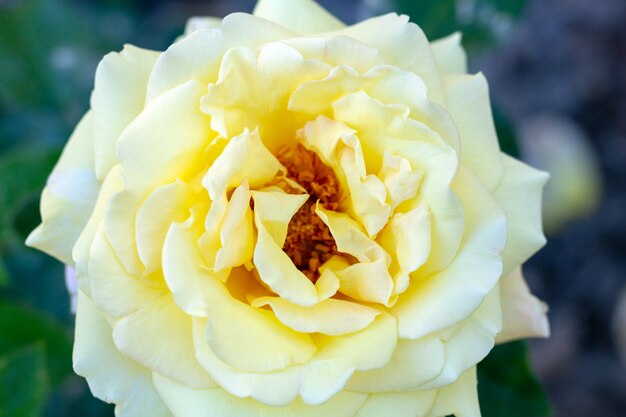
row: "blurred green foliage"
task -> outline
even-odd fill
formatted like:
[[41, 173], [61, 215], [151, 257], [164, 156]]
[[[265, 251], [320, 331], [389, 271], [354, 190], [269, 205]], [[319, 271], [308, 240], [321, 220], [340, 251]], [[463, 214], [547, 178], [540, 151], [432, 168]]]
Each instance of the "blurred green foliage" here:
[[456, 31], [463, 32], [463, 44], [470, 53], [475, 53], [481, 50], [492, 46], [505, 38], [511, 32], [515, 21], [523, 12], [527, 0], [395, 0], [396, 10], [410, 16], [412, 20], [420, 26], [430, 39], [437, 39], [448, 35]]
[[479, 397], [483, 417], [544, 417], [550, 415], [550, 407], [542, 387], [533, 374], [528, 361], [528, 353], [525, 343], [518, 341], [496, 346], [486, 359], [481, 362], [478, 367], [478, 382]]
[[[133, 42], [145, 47], [165, 47], [182, 27], [182, 22], [175, 19], [155, 23], [152, 32], [141, 25], [139, 1], [102, 1], [89, 5], [69, 0], [15, 0], [0, 4], [0, 170], [0, 417], [113, 416], [112, 407], [92, 398], [84, 381], [73, 375], [71, 364], [71, 339], [73, 320], [62, 276], [63, 268], [58, 262], [23, 245], [25, 237], [39, 222], [38, 203], [39, 195], [70, 131], [87, 107], [95, 68], [100, 57], [110, 50], [119, 50], [125, 41]], [[545, 397], [528, 366], [524, 344], [518, 343], [497, 347], [479, 367], [479, 386], [484, 417], [540, 417], [548, 414]], [[475, 0], [475, 12], [462, 9], [455, 2], [435, 0], [398, 0], [400, 10], [409, 14], [419, 22], [432, 39], [460, 29], [465, 32], [465, 44], [485, 48], [495, 40], [497, 31], [487, 28], [486, 18], [480, 18], [480, 10], [494, 10], [515, 16], [522, 11], [523, 0]], [[509, 153], [516, 154], [513, 132], [502, 117], [497, 115], [496, 123], [503, 147]], [[141, 37], [142, 32], [159, 33], [158, 39]]]

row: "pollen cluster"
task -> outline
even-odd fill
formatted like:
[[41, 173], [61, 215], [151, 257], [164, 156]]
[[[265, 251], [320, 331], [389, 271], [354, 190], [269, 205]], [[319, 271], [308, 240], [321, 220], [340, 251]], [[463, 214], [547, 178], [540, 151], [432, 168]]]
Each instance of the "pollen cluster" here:
[[305, 274], [313, 283], [318, 279], [320, 266], [334, 255], [339, 254], [335, 241], [326, 225], [314, 211], [318, 202], [327, 210], [337, 210], [341, 199], [339, 182], [333, 170], [322, 162], [318, 156], [300, 144], [293, 148], [283, 147], [277, 153], [277, 159], [287, 168], [287, 177], [296, 182], [309, 193], [309, 198], [291, 219], [283, 249], [289, 256], [297, 268]]

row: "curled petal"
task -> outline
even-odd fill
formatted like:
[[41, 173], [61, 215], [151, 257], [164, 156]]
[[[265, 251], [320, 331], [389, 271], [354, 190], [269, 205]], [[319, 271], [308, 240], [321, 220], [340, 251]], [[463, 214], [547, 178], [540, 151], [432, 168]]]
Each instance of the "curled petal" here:
[[387, 190], [388, 198], [393, 211], [402, 203], [416, 196], [423, 174], [412, 170], [410, 163], [406, 158], [396, 156], [385, 151], [383, 158], [382, 166], [378, 175], [383, 181]]
[[302, 272], [298, 270], [289, 257], [282, 249], [287, 234], [287, 230], [290, 219], [308, 198], [308, 195], [290, 195], [281, 191], [263, 192], [254, 191], [252, 195], [255, 203], [255, 222], [258, 234], [253, 260], [261, 280], [276, 293], [288, 301], [304, 306], [311, 306], [320, 301], [316, 287]]
[[337, 299], [327, 299], [311, 307], [304, 307], [290, 303], [278, 297], [259, 297], [252, 302], [252, 306], [259, 307], [267, 305], [271, 307], [277, 318], [285, 325], [298, 332], [307, 333], [319, 333], [332, 336], [337, 336], [358, 331], [368, 326], [380, 312], [376, 309], [348, 301]]
[[212, 136], [208, 125], [209, 120], [199, 109], [197, 104], [206, 88], [196, 81], [189, 81], [159, 96], [125, 130], [118, 144], [118, 157], [122, 167], [122, 178], [125, 188], [110, 199], [105, 216], [105, 232], [118, 257], [128, 271], [136, 275], [141, 275], [143, 268], [136, 247], [135, 225], [137, 213], [141, 204], [154, 188], [171, 182], [178, 178], [184, 179], [196, 170], [196, 159], [200, 157]]
[[171, 223], [184, 221], [187, 216], [191, 193], [190, 187], [183, 180], [178, 179], [173, 182], [157, 188], [146, 200], [138, 210], [136, 222], [136, 231], [137, 249], [139, 257], [145, 267], [144, 273], [149, 274], [161, 269], [161, 254], [166, 235]]
[[513, 272], [502, 278], [500, 284], [500, 290], [502, 307], [503, 325], [502, 331], [496, 339], [498, 343], [502, 343], [512, 340], [531, 337], [548, 337], [550, 333], [549, 324], [546, 314], [547, 310], [546, 304], [542, 302], [530, 293], [528, 286], [525, 281], [520, 268], [516, 268]]
[[205, 28], [197, 30], [170, 46], [167, 50], [160, 54], [150, 75], [145, 101], [149, 104], [162, 94], [190, 80], [197, 80], [205, 85], [216, 79], [219, 69], [221, 58], [225, 50], [222, 37], [219, 31], [212, 29]]
[[[399, 322], [399, 333], [401, 337], [415, 339], [427, 334], [450, 327], [464, 319], [481, 304], [486, 296], [497, 283], [502, 273], [502, 261], [500, 253], [506, 241], [506, 224], [504, 213], [478, 179], [469, 171], [461, 169], [453, 185], [456, 192], [462, 200], [466, 213], [466, 226], [460, 250], [450, 266], [441, 272], [414, 281], [392, 309]], [[449, 309], [452, 304], [455, 308]]]

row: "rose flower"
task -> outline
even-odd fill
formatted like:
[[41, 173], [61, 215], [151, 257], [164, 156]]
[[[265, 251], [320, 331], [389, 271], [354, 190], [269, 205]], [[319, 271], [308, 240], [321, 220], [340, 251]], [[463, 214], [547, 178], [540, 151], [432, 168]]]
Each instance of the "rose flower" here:
[[97, 69], [91, 107], [72, 135], [41, 196], [42, 223], [29, 237], [28, 244], [49, 253], [76, 271], [78, 290], [74, 368], [86, 378], [95, 397], [117, 404], [116, 415], [125, 417], [284, 416], [479, 416], [475, 368], [497, 342], [523, 337], [548, 335], [545, 307], [527, 291], [519, 266], [545, 242], [540, 223], [540, 195], [547, 176], [500, 152], [494, 128], [485, 77], [467, 74], [465, 55], [457, 34], [430, 44], [420, 29], [405, 16], [389, 14], [347, 27], [310, 0], [261, 0], [253, 15], [237, 13], [222, 19], [191, 19], [185, 35], [162, 53], [129, 46], [105, 56]]

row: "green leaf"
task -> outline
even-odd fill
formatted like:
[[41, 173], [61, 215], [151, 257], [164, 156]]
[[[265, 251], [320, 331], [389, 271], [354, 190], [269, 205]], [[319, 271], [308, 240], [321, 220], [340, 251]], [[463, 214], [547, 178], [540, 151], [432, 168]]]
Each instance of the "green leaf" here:
[[45, 358], [44, 347], [40, 344], [35, 344], [0, 357], [0, 417], [41, 417], [42, 410], [48, 395], [50, 387], [45, 365]]
[[45, 363], [52, 383], [57, 384], [66, 376], [72, 372], [71, 357], [72, 347], [70, 337], [65, 328], [56, 321], [40, 313], [15, 303], [0, 299], [0, 356], [34, 344], [40, 344], [45, 350]]
[[531, 370], [528, 359], [526, 343], [522, 342], [513, 342], [496, 346], [488, 356], [478, 366], [478, 386], [482, 417], [545, 417], [550, 415], [550, 409], [545, 392]]

